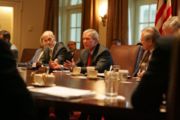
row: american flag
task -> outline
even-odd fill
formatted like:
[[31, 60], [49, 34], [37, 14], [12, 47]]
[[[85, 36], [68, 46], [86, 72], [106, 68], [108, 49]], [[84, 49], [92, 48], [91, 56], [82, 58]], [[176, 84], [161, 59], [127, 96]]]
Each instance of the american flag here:
[[155, 23], [156, 28], [158, 29], [161, 34], [162, 34], [162, 27], [165, 21], [172, 16], [172, 11], [171, 0], [158, 0], [157, 5], [157, 9]]

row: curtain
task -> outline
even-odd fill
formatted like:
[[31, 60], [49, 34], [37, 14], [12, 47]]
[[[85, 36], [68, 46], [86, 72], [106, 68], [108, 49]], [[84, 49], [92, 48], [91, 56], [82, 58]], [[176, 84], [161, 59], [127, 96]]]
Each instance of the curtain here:
[[46, 0], [45, 3], [45, 13], [44, 24], [43, 31], [49, 30], [53, 31], [54, 35], [55, 34], [57, 42], [58, 40], [58, 17], [59, 13], [58, 15], [59, 5], [59, 0]]
[[[177, 16], [178, 10], [178, 0], [171, 0], [172, 6], [172, 14], [173, 16]], [[180, 7], [180, 6], [179, 5], [179, 7]]]
[[111, 48], [110, 47], [111, 45], [113, 40], [117, 40], [117, 39], [121, 41], [121, 44], [128, 44], [128, 0], [108, 0], [108, 10], [107, 27], [107, 42], [106, 40], [107, 47]]
[[[82, 28], [81, 33], [85, 30], [90, 28], [94, 29], [98, 31], [99, 27], [98, 16], [98, 7], [97, 9], [98, 5], [98, 1], [96, 0], [83, 0], [82, 3]], [[81, 48], [83, 48], [83, 44], [81, 39]]]
[[96, 29], [98, 32], [99, 27], [98, 22], [99, 24], [98, 17], [98, 7], [97, 9], [98, 5], [98, 1], [96, 0], [83, 0], [82, 5], [82, 31], [87, 30], [85, 29], [91, 28]]

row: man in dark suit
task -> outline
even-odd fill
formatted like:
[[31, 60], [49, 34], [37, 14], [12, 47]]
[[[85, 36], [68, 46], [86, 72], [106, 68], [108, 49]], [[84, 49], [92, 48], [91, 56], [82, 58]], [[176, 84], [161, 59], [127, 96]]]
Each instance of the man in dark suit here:
[[0, 77], [1, 85], [0, 89], [1, 95], [1, 118], [3, 118], [7, 120], [13, 120], [11, 119], [18, 120], [35, 120], [36, 118], [36, 112], [33, 100], [31, 95], [26, 87], [26, 86], [23, 80], [20, 76], [19, 73], [16, 68], [16, 62], [12, 53], [10, 50], [10, 45], [6, 42], [2, 40], [0, 40]]
[[76, 64], [74, 62], [66, 61], [65, 65], [63, 66], [71, 68], [77, 65], [81, 67], [81, 72], [85, 73], [87, 70], [87, 66], [94, 66], [97, 71], [98, 69], [98, 72], [104, 72], [104, 70], [109, 70], [109, 69], [113, 62], [112, 63], [112, 58], [108, 49], [99, 44], [99, 36], [96, 30], [92, 29], [88, 29], [83, 32], [82, 40], [83, 38], [83, 44], [85, 49], [82, 50], [80, 54], [80, 57], [79, 62], [78, 60]]
[[67, 50], [63, 44], [64, 43], [58, 42], [56, 42], [55, 37], [52, 31], [45, 31], [43, 34], [41, 39], [43, 39], [43, 40], [47, 45], [45, 49], [44, 50], [43, 56], [42, 56], [41, 60], [43, 64], [49, 64], [50, 68], [55, 69], [57, 68], [53, 65], [56, 63], [60, 64], [60, 65], [64, 63], [66, 54], [67, 54]]
[[[69, 49], [68, 53], [71, 55], [71, 59], [72, 57], [75, 63], [79, 60], [80, 53], [80, 49], [77, 49], [76, 44], [76, 42], [74, 41], [68, 41], [67, 46]], [[69, 60], [71, 60], [70, 58]]]
[[143, 54], [141, 56], [137, 56], [142, 58], [139, 59], [141, 59], [138, 64], [138, 66], [135, 70], [133, 74], [133, 75], [138, 77], [141, 78], [146, 70], [149, 64], [150, 58], [151, 60], [152, 53], [155, 47], [156, 43], [156, 41], [160, 38], [160, 34], [156, 28], [154, 27], [145, 27], [142, 31], [141, 36], [141, 40], [142, 46], [144, 50]]
[[171, 17], [165, 24], [163, 28], [163, 32], [167, 30], [172, 32], [166, 32], [165, 36], [169, 36], [169, 37], [158, 39], [156, 47], [152, 55], [152, 58], [149, 64], [149, 66], [147, 70], [143, 76], [137, 88], [134, 92], [132, 96], [132, 103], [134, 110], [140, 112], [145, 114], [143, 115], [147, 115], [147, 118], [152, 120], [156, 119], [160, 119], [161, 116], [160, 111], [160, 107], [162, 104], [164, 93], [167, 97], [166, 93], [167, 94], [168, 87], [170, 76], [171, 70], [171, 62], [173, 46], [175, 39], [175, 35], [180, 29], [180, 21], [178, 17]]

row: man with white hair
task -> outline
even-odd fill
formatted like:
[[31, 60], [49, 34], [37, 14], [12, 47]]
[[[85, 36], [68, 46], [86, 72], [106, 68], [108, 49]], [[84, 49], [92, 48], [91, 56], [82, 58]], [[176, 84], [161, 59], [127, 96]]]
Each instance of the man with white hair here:
[[64, 63], [66, 54], [67, 54], [67, 50], [64, 45], [60, 42], [56, 42], [55, 37], [52, 31], [46, 31], [42, 34], [41, 39], [43, 39], [44, 43], [46, 44], [43, 56], [42, 56], [41, 60], [43, 64], [49, 64], [50, 68], [55, 69], [57, 68], [53, 65], [57, 63], [62, 65]]
[[104, 72], [104, 70], [109, 70], [109, 69], [112, 64], [112, 58], [108, 49], [99, 44], [99, 35], [96, 30], [92, 29], [88, 29], [83, 32], [83, 37], [82, 35], [84, 49], [82, 50], [80, 54], [80, 58], [75, 65], [75, 62], [73, 61], [66, 61], [64, 65], [66, 67], [71, 68], [75, 66], [80, 66], [81, 68], [81, 72], [84, 73], [87, 71], [87, 66], [94, 66], [97, 71], [100, 72]]

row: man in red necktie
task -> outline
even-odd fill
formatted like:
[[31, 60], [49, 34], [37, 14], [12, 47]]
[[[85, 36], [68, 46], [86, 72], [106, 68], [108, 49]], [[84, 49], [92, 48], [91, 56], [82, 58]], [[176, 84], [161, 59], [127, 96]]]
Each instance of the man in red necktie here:
[[81, 52], [80, 57], [76, 64], [74, 62], [66, 61], [67, 62], [63, 65], [66, 66], [64, 67], [71, 68], [75, 66], [80, 66], [81, 68], [81, 72], [84, 73], [87, 71], [86, 67], [89, 66], [94, 66], [97, 71], [100, 72], [104, 72], [104, 70], [109, 70], [109, 69], [112, 64], [112, 58], [108, 49], [103, 46], [99, 44], [99, 35], [96, 30], [92, 29], [88, 29], [83, 32], [83, 37], [82, 35], [84, 49]]

